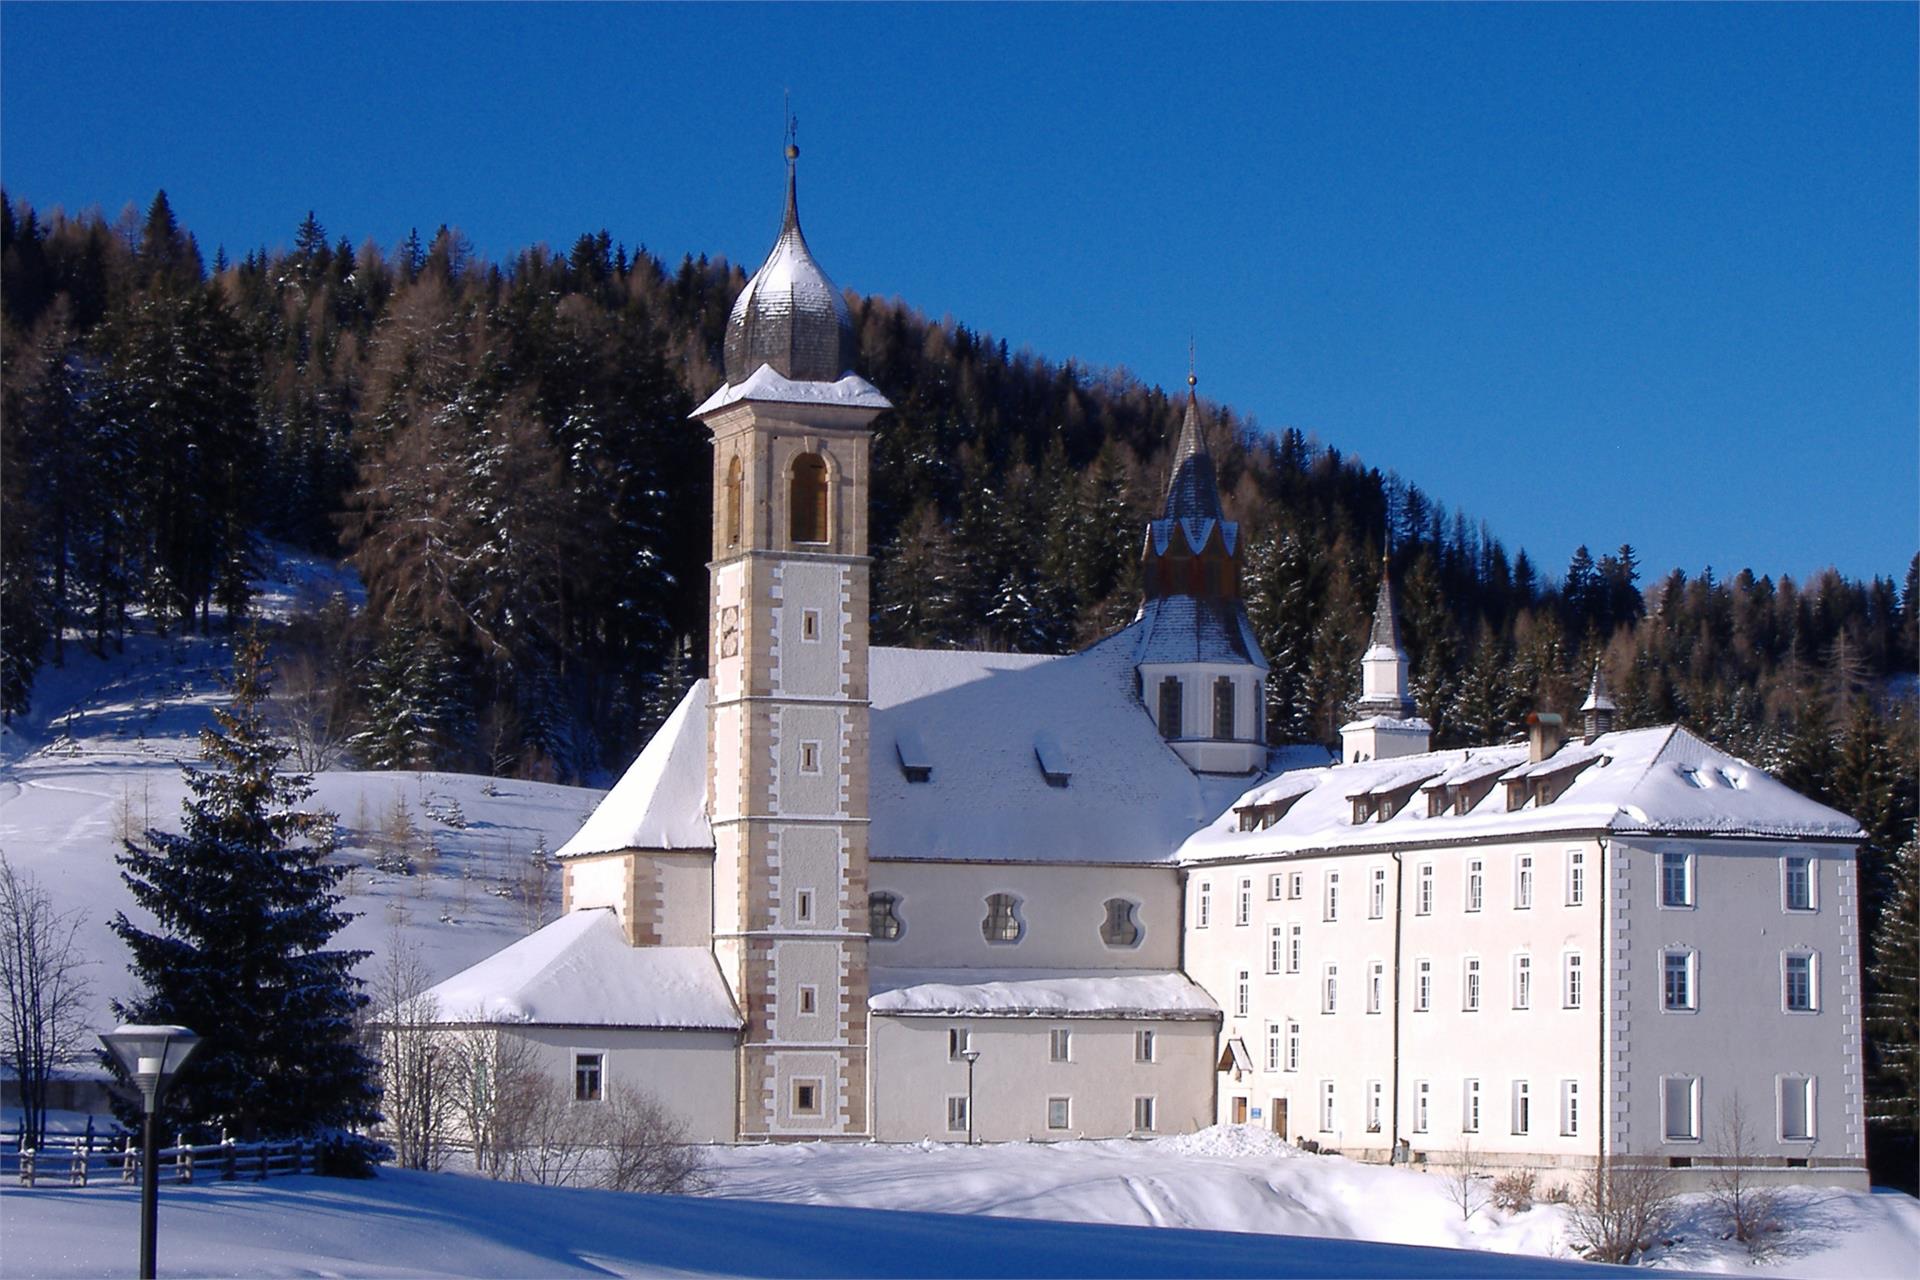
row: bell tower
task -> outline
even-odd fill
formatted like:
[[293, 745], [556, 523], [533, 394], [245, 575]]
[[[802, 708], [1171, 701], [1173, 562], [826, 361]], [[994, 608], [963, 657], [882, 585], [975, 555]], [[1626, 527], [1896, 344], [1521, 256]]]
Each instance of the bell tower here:
[[692, 415], [713, 434], [714, 503], [710, 578], [710, 706], [707, 802], [715, 844], [713, 947], [745, 1021], [740, 1052], [737, 1132], [741, 1138], [864, 1136], [869, 1133], [867, 1004], [868, 641], [869, 569], [867, 524], [871, 422], [890, 403], [850, 370], [853, 346], [845, 300], [814, 261], [798, 225], [795, 170], [798, 148], [789, 144], [787, 208], [775, 247], [738, 299], [727, 324], [724, 385]]

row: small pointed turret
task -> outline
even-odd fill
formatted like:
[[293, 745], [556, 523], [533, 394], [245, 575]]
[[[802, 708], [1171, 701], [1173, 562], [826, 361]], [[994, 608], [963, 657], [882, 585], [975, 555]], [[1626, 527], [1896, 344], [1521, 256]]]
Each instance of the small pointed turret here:
[[1429, 750], [1431, 730], [1426, 721], [1418, 718], [1409, 691], [1409, 659], [1400, 638], [1398, 613], [1392, 583], [1390, 554], [1383, 554], [1379, 589], [1367, 649], [1362, 660], [1363, 692], [1356, 709], [1357, 719], [1342, 728], [1343, 756], [1348, 762], [1421, 753]]
[[1581, 708], [1584, 718], [1584, 738], [1589, 744], [1598, 737], [1611, 731], [1613, 718], [1617, 707], [1606, 686], [1603, 665], [1596, 660], [1592, 674], [1588, 696]]

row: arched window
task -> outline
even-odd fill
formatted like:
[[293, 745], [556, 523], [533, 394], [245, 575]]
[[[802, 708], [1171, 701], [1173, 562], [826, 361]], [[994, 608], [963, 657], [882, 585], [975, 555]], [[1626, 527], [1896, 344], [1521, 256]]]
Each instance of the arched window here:
[[740, 507], [742, 472], [740, 458], [736, 455], [730, 459], [725, 484], [725, 509], [726, 546], [733, 547], [739, 544], [741, 536], [741, 512]]
[[869, 899], [870, 936], [875, 940], [891, 941], [899, 939], [903, 931], [903, 922], [898, 913], [899, 897], [890, 893], [871, 893]]
[[1213, 700], [1213, 737], [1217, 740], [1232, 740], [1235, 736], [1235, 694], [1234, 683], [1231, 677], [1221, 676], [1214, 681]]
[[1115, 898], [1105, 901], [1105, 918], [1101, 927], [1101, 939], [1108, 947], [1132, 947], [1138, 943], [1141, 931], [1135, 915], [1137, 904], [1127, 899]]
[[1175, 676], [1166, 676], [1160, 681], [1158, 693], [1159, 709], [1159, 728], [1164, 738], [1173, 739], [1182, 737], [1183, 702], [1181, 680]]
[[1017, 913], [1018, 899], [1014, 894], [996, 893], [986, 899], [987, 912], [982, 925], [983, 936], [989, 943], [1016, 943], [1020, 941], [1025, 928]]
[[792, 466], [790, 496], [790, 541], [796, 544], [825, 544], [828, 540], [828, 489], [826, 464], [819, 454], [803, 453], [796, 458]]

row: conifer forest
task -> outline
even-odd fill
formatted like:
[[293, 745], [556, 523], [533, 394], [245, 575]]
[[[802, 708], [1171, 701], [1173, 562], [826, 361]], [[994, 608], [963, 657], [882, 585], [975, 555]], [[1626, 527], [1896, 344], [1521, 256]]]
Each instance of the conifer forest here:
[[[205, 254], [162, 194], [115, 219], [0, 203], [1, 414], [0, 703], [9, 717], [31, 706], [38, 670], [117, 645], [132, 627], [228, 627], [248, 617], [250, 585], [269, 541], [352, 562], [365, 593], [283, 624], [274, 636], [281, 691], [330, 759], [371, 769], [421, 766], [579, 782], [617, 775], [703, 666], [711, 483], [708, 440], [688, 412], [719, 384], [722, 328], [745, 273], [719, 257], [666, 263], [601, 231], [491, 264], [447, 227], [387, 249], [335, 235], [310, 213], [286, 250]], [[1575, 711], [1600, 663], [1627, 727], [1676, 721], [1861, 821], [1863, 932], [1881, 939], [1869, 1010], [1885, 1078], [1872, 1111], [1913, 1124], [1916, 671], [1920, 669], [1920, 561], [1862, 582], [1829, 570], [1802, 581], [1756, 568], [1649, 574], [1630, 544], [1545, 567], [1415, 484], [1295, 429], [1270, 431], [1202, 399], [1228, 516], [1242, 523], [1244, 596], [1268, 660], [1271, 740], [1332, 743], [1353, 699], [1384, 554], [1390, 554], [1418, 705], [1442, 747], [1510, 738], [1531, 709]], [[891, 299], [849, 297], [864, 374], [895, 404], [876, 424], [873, 485], [874, 644], [1067, 651], [1127, 623], [1138, 604], [1140, 539], [1164, 480], [1185, 401], [1123, 372], [1052, 360]], [[1571, 476], [1549, 502], [1596, 502]]]

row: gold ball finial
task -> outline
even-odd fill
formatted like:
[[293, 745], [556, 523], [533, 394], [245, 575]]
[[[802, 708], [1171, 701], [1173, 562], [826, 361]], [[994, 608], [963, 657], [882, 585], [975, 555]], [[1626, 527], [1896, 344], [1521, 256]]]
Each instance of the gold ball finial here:
[[1194, 373], [1190, 372], [1187, 381], [1190, 388], [1193, 388], [1197, 386], [1197, 377]]
[[796, 160], [799, 154], [799, 149], [796, 144], [790, 143], [785, 148], [786, 158], [790, 161]]

